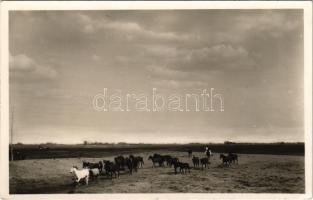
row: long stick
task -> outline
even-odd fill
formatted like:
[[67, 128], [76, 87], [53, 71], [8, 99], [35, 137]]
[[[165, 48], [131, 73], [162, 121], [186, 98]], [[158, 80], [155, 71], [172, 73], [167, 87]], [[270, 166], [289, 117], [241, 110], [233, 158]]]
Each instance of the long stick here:
[[12, 162], [14, 158], [13, 155], [13, 127], [14, 113], [14, 107], [12, 107], [11, 119], [11, 123], [9, 124], [11, 124], [10, 131], [11, 145], [9, 146], [11, 146], [10, 150], [11, 160]]

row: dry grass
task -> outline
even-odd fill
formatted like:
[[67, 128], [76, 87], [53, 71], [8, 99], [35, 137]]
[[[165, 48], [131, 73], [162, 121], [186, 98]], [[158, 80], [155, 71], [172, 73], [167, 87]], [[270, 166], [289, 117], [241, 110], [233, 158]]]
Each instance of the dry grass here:
[[[228, 167], [224, 167], [220, 165], [221, 162], [217, 154], [212, 158], [210, 168], [202, 171], [201, 169], [192, 169], [190, 174], [179, 174], [175, 175], [173, 168], [165, 167], [152, 168], [151, 161], [146, 160], [150, 153], [135, 154], [145, 157], [145, 165], [136, 173], [129, 175], [123, 172], [119, 179], [110, 180], [105, 176], [100, 176], [97, 180], [92, 180], [88, 186], [82, 184], [77, 187], [73, 186], [72, 175], [68, 172], [73, 165], [82, 166], [82, 160], [91, 161], [98, 161], [104, 159], [109, 159], [113, 160], [113, 157], [97, 158], [75, 158], [55, 159], [26, 160], [10, 162], [10, 193], [80, 193], [179, 193], [183, 192], [202, 193], [304, 193], [304, 156], [257, 155], [239, 154], [239, 164]], [[179, 157], [180, 160], [191, 163], [191, 158], [187, 157], [186, 153], [178, 152], [158, 152], [164, 154], [168, 154]], [[194, 154], [202, 156], [199, 152]]]

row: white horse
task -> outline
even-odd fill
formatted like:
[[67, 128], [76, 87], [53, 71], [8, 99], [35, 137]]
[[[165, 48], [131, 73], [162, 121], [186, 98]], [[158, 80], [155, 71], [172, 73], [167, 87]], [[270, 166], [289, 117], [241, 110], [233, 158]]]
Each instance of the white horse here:
[[89, 169], [90, 175], [92, 178], [97, 177], [100, 175], [100, 170], [97, 168], [91, 168], [93, 169]]
[[76, 178], [76, 182], [79, 183], [80, 180], [84, 179], [86, 183], [86, 185], [88, 185], [89, 175], [89, 169], [84, 169], [78, 170], [78, 168], [76, 167], [72, 167], [70, 170], [71, 173], [75, 173], [74, 174]]
[[212, 154], [211, 148], [210, 150], [208, 147], [205, 147], [205, 151], [204, 154], [210, 159], [211, 156], [213, 156], [213, 152]]

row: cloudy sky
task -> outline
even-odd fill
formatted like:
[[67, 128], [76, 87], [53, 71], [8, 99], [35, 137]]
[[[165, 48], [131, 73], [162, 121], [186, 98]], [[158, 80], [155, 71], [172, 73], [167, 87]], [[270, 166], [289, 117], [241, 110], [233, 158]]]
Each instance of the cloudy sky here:
[[[226, 140], [248, 142], [304, 141], [303, 118], [303, 16], [300, 10], [165, 10], [159, 11], [11, 11], [9, 18], [10, 84], [10, 100], [15, 112], [13, 142], [34, 143], [46, 142], [69, 143], [79, 143], [85, 140], [104, 142], [146, 142], [151, 143], [174, 142], [222, 142]], [[213, 88], [224, 97], [224, 112], [98, 112], [93, 108], [92, 101], [95, 95], [102, 92], [104, 87], [111, 91], [118, 89], [123, 93], [140, 93], [151, 94], [153, 87], [163, 94], [174, 94], [196, 93], [204, 89]]]

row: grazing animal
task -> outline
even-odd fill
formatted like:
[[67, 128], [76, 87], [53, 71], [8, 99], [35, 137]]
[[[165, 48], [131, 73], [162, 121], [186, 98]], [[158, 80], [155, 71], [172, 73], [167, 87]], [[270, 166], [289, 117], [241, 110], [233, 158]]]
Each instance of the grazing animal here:
[[164, 166], [164, 158], [161, 156], [154, 157], [150, 156], [149, 156], [148, 160], [151, 160], [153, 164], [153, 167], [155, 167], [155, 164], [158, 163], [159, 167]]
[[133, 168], [136, 173], [139, 167], [139, 163], [138, 158], [132, 155], [129, 156], [129, 157], [131, 161], [132, 165]]
[[125, 158], [124, 163], [125, 161], [125, 166], [126, 166], [129, 172], [129, 174], [132, 174], [133, 171], [137, 172], [139, 164], [139, 162], [136, 156], [135, 158], [133, 155], [129, 155], [131, 156]]
[[206, 147], [205, 148], [205, 153], [204, 151], [205, 154], [208, 158], [210, 161], [210, 157], [213, 156], [211, 149], [210, 150], [208, 146]]
[[90, 176], [91, 178], [95, 178], [99, 176], [100, 174], [100, 170], [97, 168], [91, 168], [93, 169], [89, 169]]
[[175, 157], [172, 157], [169, 161], [169, 166], [172, 167], [172, 165], [173, 165], [177, 162], [179, 162], [179, 159]]
[[103, 168], [103, 164], [100, 160], [98, 163], [85, 162], [84, 160], [83, 164], [83, 168], [87, 168], [92, 169], [96, 168], [99, 169], [99, 170], [101, 173]]
[[220, 154], [220, 159], [222, 159], [222, 164], [228, 166], [231, 164], [231, 158], [230, 157], [223, 154]]
[[107, 174], [106, 170], [105, 169], [105, 163], [109, 161], [110, 160], [104, 160], [102, 161], [103, 165], [103, 173]]
[[192, 160], [194, 168], [199, 167], [200, 163], [200, 161], [199, 157], [197, 157], [193, 156]]
[[107, 176], [110, 176], [112, 180], [113, 176], [114, 173], [116, 179], [117, 178], [119, 177], [120, 169], [119, 165], [110, 161], [106, 161], [104, 165], [104, 166]]
[[230, 163], [234, 163], [238, 164], [238, 155], [230, 152], [228, 155], [228, 156], [230, 159]]
[[130, 175], [132, 174], [133, 170], [133, 166], [132, 162], [130, 158], [125, 158], [125, 164], [128, 170]]
[[79, 185], [80, 180], [85, 180], [86, 185], [88, 185], [89, 177], [90, 174], [89, 169], [84, 169], [78, 170], [78, 168], [74, 166], [70, 169], [71, 174], [72, 173], [74, 173], [75, 177], [76, 184], [77, 182]]
[[190, 167], [188, 163], [181, 163], [181, 165], [180, 169], [181, 173], [187, 173], [187, 169], [190, 174]]
[[153, 157], [162, 157], [160, 154], [155, 153], [154, 152]]
[[161, 156], [163, 157], [165, 161], [167, 166], [170, 166], [171, 164], [170, 165], [172, 158], [170, 155], [163, 155], [165, 156]]
[[139, 156], [136, 157], [138, 161], [138, 168], [140, 166], [141, 168], [144, 164], [144, 162], [143, 157]]
[[178, 167], [179, 169], [181, 167], [181, 163], [179, 162], [175, 162], [173, 163], [174, 169], [174, 173], [177, 174]]
[[188, 156], [191, 157], [192, 155], [192, 151], [193, 150], [189, 149], [186, 151], [188, 152]]
[[209, 166], [209, 160], [206, 156], [205, 158], [201, 158], [200, 160], [202, 171], [204, 168], [208, 168]]
[[179, 162], [175, 162], [174, 165], [174, 173], [177, 174], [178, 167], [181, 174], [182, 173], [187, 173], [187, 169], [190, 174], [190, 167], [188, 163]]
[[120, 170], [125, 170], [125, 158], [122, 156], [118, 156], [114, 158], [115, 163], [118, 165]]

